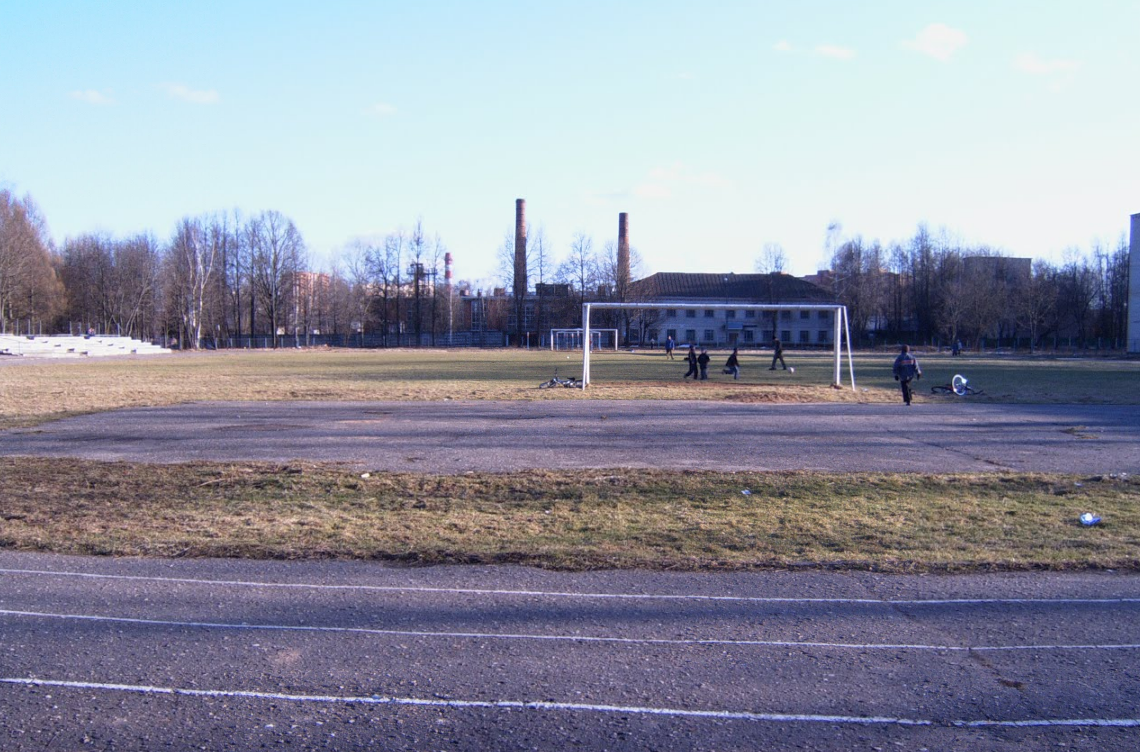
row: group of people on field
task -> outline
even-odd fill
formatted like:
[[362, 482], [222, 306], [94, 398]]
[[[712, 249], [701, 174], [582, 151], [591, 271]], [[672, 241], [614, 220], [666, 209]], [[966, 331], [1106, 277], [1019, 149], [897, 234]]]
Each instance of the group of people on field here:
[[[708, 365], [711, 359], [706, 348], [701, 348], [699, 355], [694, 345], [690, 344], [685, 358], [688, 364], [688, 369], [683, 378], [688, 379], [691, 375], [694, 380], [708, 380]], [[735, 380], [739, 380], [740, 374], [739, 352], [734, 347], [722, 371], [725, 375], [731, 374]], [[776, 337], [773, 342], [774, 351], [772, 365], [769, 370], [776, 370], [776, 362], [780, 363], [784, 370], [789, 370], [783, 358], [781, 341]], [[665, 347], [666, 356], [670, 359], [674, 359], [675, 342], [670, 335], [666, 340]]]
[[[910, 350], [909, 346], [904, 344], [893, 364], [894, 379], [900, 383], [904, 402], [907, 406], [911, 405], [913, 397], [911, 382], [916, 379], [921, 379], [922, 373], [917, 360]], [[701, 348], [699, 355], [694, 345], [690, 344], [685, 358], [688, 364], [688, 369], [683, 378], [687, 379], [691, 376], [694, 380], [708, 380], [708, 366], [711, 360], [706, 348]], [[740, 367], [737, 347], [733, 349], [722, 372], [733, 375], [734, 380], [740, 380]], [[784, 361], [782, 344], [779, 338], [773, 338], [773, 359], [769, 370], [776, 370], [777, 362], [785, 370], [790, 370]], [[665, 342], [665, 354], [670, 359], [674, 359], [675, 342], [670, 335]]]

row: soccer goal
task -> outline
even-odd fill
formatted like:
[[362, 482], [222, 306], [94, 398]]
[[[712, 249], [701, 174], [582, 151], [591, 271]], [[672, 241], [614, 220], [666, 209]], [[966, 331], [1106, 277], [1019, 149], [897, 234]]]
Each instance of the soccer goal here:
[[[851, 390], [856, 390], [849, 326], [846, 306], [833, 304], [767, 304], [667, 302], [643, 303], [625, 303], [597, 302], [583, 304], [583, 337], [587, 338], [591, 336], [590, 318], [592, 309], [622, 310], [653, 309], [710, 310], [769, 311], [775, 319], [783, 312], [830, 311], [833, 327], [832, 340], [834, 348], [834, 375], [832, 386], [842, 387], [842, 351], [845, 342]], [[582, 388], [586, 388], [590, 383], [590, 349], [583, 349]]]
[[[582, 344], [586, 339], [584, 328], [576, 328], [572, 329], [551, 329], [550, 347], [552, 351], [565, 350], [578, 350], [583, 349]], [[618, 351], [618, 329], [591, 329], [589, 336], [592, 345], [592, 349], [601, 351], [604, 345], [607, 349], [612, 346], [613, 350]]]

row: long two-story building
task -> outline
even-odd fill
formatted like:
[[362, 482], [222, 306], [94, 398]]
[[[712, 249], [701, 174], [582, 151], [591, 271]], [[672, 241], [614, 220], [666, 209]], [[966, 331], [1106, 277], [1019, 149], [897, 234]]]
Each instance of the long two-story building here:
[[[786, 274], [655, 273], [631, 284], [631, 299], [639, 303], [662, 302], [662, 308], [641, 312], [637, 327], [642, 343], [663, 343], [670, 335], [676, 343], [712, 347], [749, 347], [765, 345], [777, 337], [785, 343], [803, 346], [834, 346], [834, 310], [803, 309], [797, 311], [786, 306], [831, 304], [835, 301], [831, 293], [816, 285]], [[783, 306], [779, 309], [731, 308], [733, 303], [751, 306], [762, 305]], [[705, 309], [687, 307], [699, 303], [718, 305]], [[670, 308], [668, 302], [686, 304], [685, 308]]]

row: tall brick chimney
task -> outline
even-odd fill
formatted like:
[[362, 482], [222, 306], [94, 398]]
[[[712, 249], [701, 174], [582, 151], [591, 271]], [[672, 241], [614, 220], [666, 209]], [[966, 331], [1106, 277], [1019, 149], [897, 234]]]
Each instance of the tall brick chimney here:
[[513, 289], [516, 320], [516, 334], [520, 348], [524, 344], [525, 322], [525, 299], [528, 287], [527, 270], [526, 243], [527, 238], [525, 212], [525, 199], [519, 198], [516, 202], [515, 235], [515, 252]]
[[628, 290], [630, 282], [630, 253], [629, 236], [628, 213], [622, 211], [619, 216], [617, 271], [617, 278], [615, 282], [620, 296]]

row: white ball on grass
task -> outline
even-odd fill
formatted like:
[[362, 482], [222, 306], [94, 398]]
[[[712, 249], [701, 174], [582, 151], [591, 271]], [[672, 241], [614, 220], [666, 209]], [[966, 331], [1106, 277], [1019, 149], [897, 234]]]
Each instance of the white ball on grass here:
[[794, 373], [795, 372], [795, 368], [793, 367], [789, 367], [789, 369], [788, 369], [790, 373]]

